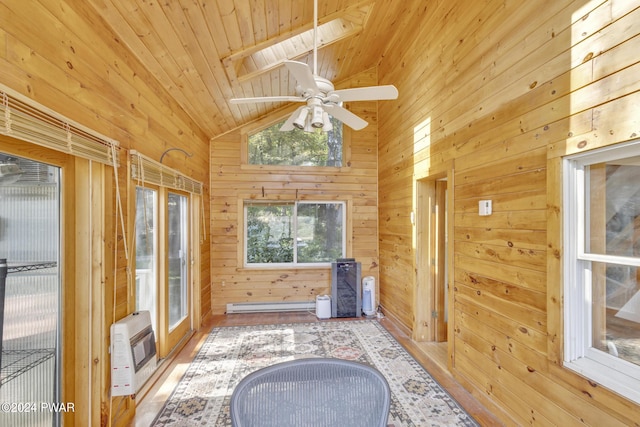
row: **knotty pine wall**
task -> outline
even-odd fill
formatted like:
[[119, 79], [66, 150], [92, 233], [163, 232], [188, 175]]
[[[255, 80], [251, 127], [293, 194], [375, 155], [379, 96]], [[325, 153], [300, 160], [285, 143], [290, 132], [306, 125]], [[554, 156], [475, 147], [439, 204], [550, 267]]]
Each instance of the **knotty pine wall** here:
[[[349, 205], [347, 212], [347, 256], [354, 258], [362, 264], [362, 276], [378, 276], [377, 195], [377, 111], [375, 102], [358, 102], [348, 108], [369, 122], [367, 127], [357, 132], [345, 131], [346, 147], [343, 152], [343, 167], [315, 169], [302, 167], [259, 167], [242, 164], [242, 145], [247, 143], [244, 135], [287, 117], [292, 110], [288, 109], [211, 140], [211, 229], [212, 313], [225, 313], [227, 303], [256, 302], [312, 301], [316, 295], [331, 294], [331, 268], [261, 269], [243, 267], [242, 200], [277, 200], [284, 198], [291, 200], [324, 200], [347, 201]], [[377, 73], [373, 70], [356, 75], [336, 88], [377, 85]]]
[[[379, 104], [379, 213], [381, 302], [387, 311], [414, 331], [430, 320], [415, 297], [421, 293], [416, 278], [415, 228], [409, 219], [416, 208], [416, 188], [421, 180], [448, 175], [450, 196], [449, 275], [450, 369], [460, 382], [509, 425], [639, 425], [640, 407], [562, 368], [561, 185], [558, 164], [562, 155], [638, 138], [640, 125], [640, 0], [471, 1], [450, 1], [412, 2], [414, 21], [404, 25], [412, 30], [399, 33], [379, 68], [380, 84], [397, 84], [400, 94], [398, 101]], [[478, 216], [478, 200], [493, 200], [493, 215]]]
[[[180, 147], [193, 155], [190, 159], [176, 151], [169, 153], [162, 163], [204, 183], [205, 225], [209, 218], [208, 200], [208, 138], [179, 107], [166, 91], [134, 58], [103, 23], [100, 16], [83, 1], [37, 1], [7, 0], [0, 3], [0, 83], [81, 124], [119, 142], [121, 166], [118, 175], [129, 244], [133, 238], [134, 215], [129, 213], [136, 207], [128, 197], [135, 183], [128, 180], [128, 149], [134, 149], [157, 161], [167, 148]], [[128, 278], [122, 231], [113, 200], [104, 200], [104, 205], [111, 208], [107, 213], [105, 252], [108, 266], [117, 266], [116, 272], [108, 271], [101, 295], [94, 295], [94, 302], [93, 313], [103, 313], [101, 322], [102, 353], [91, 354], [92, 366], [79, 358], [71, 363], [77, 368], [65, 374], [63, 402], [75, 402], [76, 413], [65, 414], [65, 425], [107, 425], [109, 414], [109, 325], [136, 308], [129, 290], [135, 283]], [[204, 317], [211, 312], [210, 302], [209, 243], [206, 239], [199, 247], [201, 260], [201, 312]], [[73, 336], [78, 348], [63, 348], [64, 358], [72, 358], [85, 352], [89, 339], [67, 322], [63, 334]], [[115, 398], [113, 415], [115, 425], [123, 425], [133, 413], [131, 400], [122, 405], [120, 398]], [[21, 143], [24, 147], [24, 155], [29, 157], [29, 143]], [[94, 319], [76, 319], [78, 323], [93, 323]], [[65, 297], [72, 297], [74, 292], [64, 289]], [[115, 320], [113, 314], [113, 295], [115, 295]], [[89, 254], [85, 254], [86, 264], [90, 264]], [[77, 262], [83, 262], [81, 253]]]

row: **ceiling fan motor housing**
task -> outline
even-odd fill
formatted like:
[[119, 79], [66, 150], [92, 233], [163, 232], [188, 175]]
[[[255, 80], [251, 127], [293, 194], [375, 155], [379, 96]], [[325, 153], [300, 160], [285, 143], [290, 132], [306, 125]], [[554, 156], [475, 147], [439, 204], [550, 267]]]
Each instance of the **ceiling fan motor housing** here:
[[312, 76], [315, 82], [317, 87], [315, 88], [308, 87], [306, 88], [300, 85], [296, 86], [296, 91], [298, 95], [304, 98], [316, 97], [325, 98], [329, 92], [334, 91], [334, 87], [332, 83], [327, 79], [323, 78], [319, 76]]

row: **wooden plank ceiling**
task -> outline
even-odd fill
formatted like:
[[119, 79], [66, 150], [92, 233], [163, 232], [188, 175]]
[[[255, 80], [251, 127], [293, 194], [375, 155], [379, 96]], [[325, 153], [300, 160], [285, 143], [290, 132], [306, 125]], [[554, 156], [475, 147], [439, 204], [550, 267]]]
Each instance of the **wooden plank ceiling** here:
[[[229, 98], [277, 95], [295, 95], [295, 83], [281, 63], [287, 58], [313, 64], [313, 0], [89, 0], [90, 4], [101, 14], [120, 42], [125, 44], [161, 83], [201, 128], [213, 138], [283, 106], [275, 103], [230, 105]], [[376, 0], [318, 0], [318, 74], [336, 84], [378, 64], [397, 34], [404, 30], [411, 17], [409, 5], [418, 1]]]

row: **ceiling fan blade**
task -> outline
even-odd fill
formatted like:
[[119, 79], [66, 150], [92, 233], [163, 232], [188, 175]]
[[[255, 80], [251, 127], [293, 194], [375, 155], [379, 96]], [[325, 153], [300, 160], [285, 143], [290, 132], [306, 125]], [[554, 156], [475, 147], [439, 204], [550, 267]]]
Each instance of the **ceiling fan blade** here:
[[328, 114], [339, 120], [350, 127], [355, 130], [360, 130], [367, 126], [368, 122], [346, 109], [335, 104], [324, 104], [323, 106], [326, 110]]
[[[332, 101], [339, 102], [359, 101], [378, 100], [387, 100], [396, 99], [398, 96], [398, 91], [394, 85], [385, 85], [383, 86], [376, 86], [344, 89], [333, 91], [327, 94], [327, 98]], [[334, 95], [338, 95], [338, 99], [334, 100]]]
[[306, 100], [300, 97], [294, 96], [267, 96], [265, 97], [260, 97], [238, 98], [233, 98], [229, 100], [230, 103], [235, 104], [249, 103], [268, 102], [302, 102]]
[[302, 106], [298, 108], [289, 116], [289, 117], [280, 128], [279, 130], [283, 132], [288, 131], [290, 131], [294, 129], [294, 127], [293, 123], [297, 117], [298, 117], [300, 112], [306, 106]]
[[302, 62], [294, 61], [290, 61], [288, 60], [283, 62], [292, 75], [293, 75], [297, 82], [302, 88], [303, 92], [313, 91], [312, 95], [318, 93], [319, 89], [317, 85], [311, 70], [307, 64]]

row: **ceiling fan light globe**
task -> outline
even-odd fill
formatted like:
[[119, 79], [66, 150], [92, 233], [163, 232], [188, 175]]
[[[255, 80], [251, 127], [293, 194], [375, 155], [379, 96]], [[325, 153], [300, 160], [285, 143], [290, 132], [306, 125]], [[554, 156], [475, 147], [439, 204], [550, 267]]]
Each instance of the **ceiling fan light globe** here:
[[311, 126], [315, 128], [322, 128], [324, 125], [323, 115], [323, 111], [321, 107], [315, 106], [313, 109], [313, 113], [311, 121]]
[[298, 129], [302, 130], [305, 128], [309, 112], [308, 108], [303, 108], [300, 112], [297, 118], [294, 121], [292, 125]]
[[313, 126], [312, 128], [311, 121], [309, 120], [307, 120], [307, 122], [303, 130], [308, 133], [314, 133], [316, 129]]
[[322, 131], [325, 132], [329, 132], [333, 130], [333, 126], [330, 118], [328, 113], [326, 112], [327, 111], [323, 112], [323, 118], [324, 124], [322, 128]]

